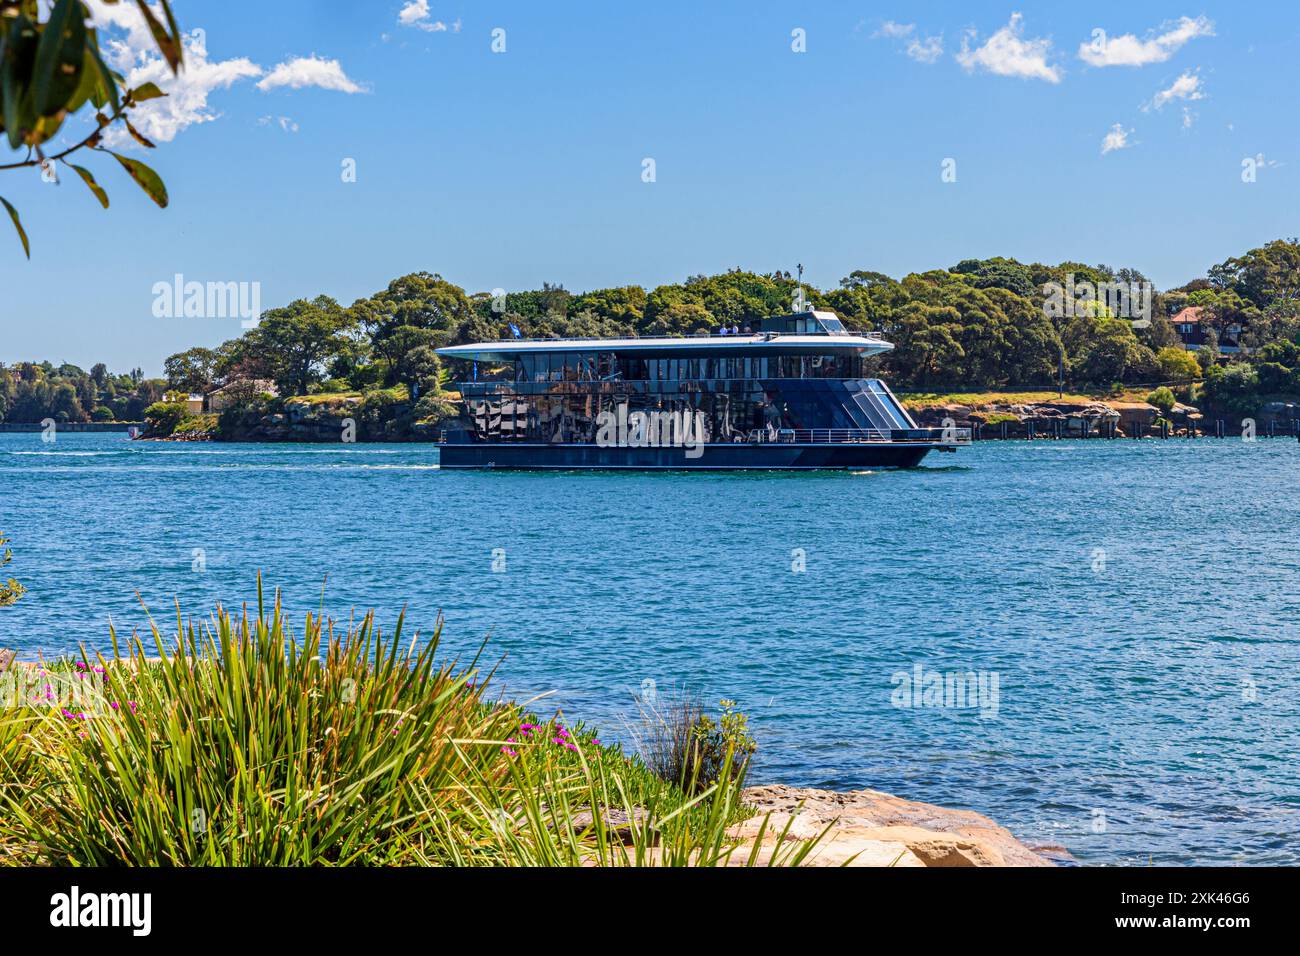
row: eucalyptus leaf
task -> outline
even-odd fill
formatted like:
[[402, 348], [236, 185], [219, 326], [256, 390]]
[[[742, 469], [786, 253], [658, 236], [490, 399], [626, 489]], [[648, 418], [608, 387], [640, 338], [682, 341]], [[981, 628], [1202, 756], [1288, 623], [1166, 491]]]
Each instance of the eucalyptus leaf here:
[[143, 146], [147, 148], [155, 148], [155, 144], [138, 131], [132, 123], [123, 116], [123, 121], [132, 137]]
[[27, 235], [21, 223], [17, 210], [6, 200], [0, 196], [0, 204], [3, 204], [9, 214], [23, 246], [27, 258], [30, 259], [30, 248]]
[[[154, 39], [160, 51], [168, 63], [173, 73], [176, 73], [181, 62], [181, 49], [178, 34], [174, 36], [169, 34], [167, 30], [157, 18], [145, 0], [137, 0], [137, 6], [144, 17]], [[175, 23], [166, 0], [163, 0], [164, 12], [174, 29]]]
[[91, 172], [83, 167], [70, 163], [64, 162], [75, 170], [83, 181], [99, 201], [103, 208], [109, 208], [109, 200], [106, 192], [97, 182]]
[[156, 172], [144, 163], [129, 157], [108, 151], [128, 172], [132, 177], [150, 197], [156, 204], [165, 209], [169, 201], [165, 185]]
[[33, 82], [35, 93], [35, 107], [38, 114], [47, 115], [56, 73], [64, 40], [64, 33], [68, 28], [77, 0], [57, 0], [43, 29], [37, 48], [33, 74]]
[[169, 95], [163, 91], [154, 82], [145, 82], [131, 91], [130, 95], [133, 101], [137, 103]]

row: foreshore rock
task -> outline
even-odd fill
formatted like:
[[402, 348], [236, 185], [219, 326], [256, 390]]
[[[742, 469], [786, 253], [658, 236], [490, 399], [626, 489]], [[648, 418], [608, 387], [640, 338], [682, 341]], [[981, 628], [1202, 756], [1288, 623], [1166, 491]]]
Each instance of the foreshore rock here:
[[[742, 797], [757, 808], [758, 814], [732, 828], [733, 836], [752, 845], [765, 818], [769, 814], [759, 859], [769, 858], [781, 831], [790, 823], [787, 840], [807, 841], [830, 828], [804, 865], [837, 866], [849, 861], [850, 866], [1052, 866], [1071, 857], [1061, 848], [1029, 848], [1007, 829], [977, 812], [951, 809], [908, 800], [873, 790], [839, 791], [796, 788], [783, 785], [766, 785], [747, 788]], [[732, 856], [737, 866], [747, 859], [749, 853], [743, 849]]]
[[[947, 418], [960, 427], [982, 426], [981, 438], [999, 438], [1004, 427], [1008, 438], [1028, 437], [1031, 427], [1036, 437], [1048, 437], [1060, 430], [1063, 435], [1077, 437], [1085, 435], [1101, 437], [1113, 422], [1116, 437], [1152, 433], [1161, 412], [1158, 408], [1145, 402], [1105, 401], [1082, 401], [1063, 399], [1054, 399], [1036, 402], [993, 402], [974, 406], [949, 403], [910, 405], [909, 412], [922, 427], [941, 427]], [[1201, 418], [1197, 408], [1179, 404], [1169, 413], [1176, 426]]]

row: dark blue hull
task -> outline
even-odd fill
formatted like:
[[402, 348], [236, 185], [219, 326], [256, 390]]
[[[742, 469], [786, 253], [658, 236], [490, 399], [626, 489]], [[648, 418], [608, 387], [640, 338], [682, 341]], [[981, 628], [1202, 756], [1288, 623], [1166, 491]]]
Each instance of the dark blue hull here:
[[697, 457], [688, 457], [684, 447], [604, 447], [592, 444], [548, 444], [471, 442], [461, 444], [451, 443], [440, 446], [440, 459], [442, 468], [571, 469], [780, 470], [907, 468], [916, 466], [938, 444], [918, 443], [836, 443], [802, 444], [785, 443], [705, 444]]

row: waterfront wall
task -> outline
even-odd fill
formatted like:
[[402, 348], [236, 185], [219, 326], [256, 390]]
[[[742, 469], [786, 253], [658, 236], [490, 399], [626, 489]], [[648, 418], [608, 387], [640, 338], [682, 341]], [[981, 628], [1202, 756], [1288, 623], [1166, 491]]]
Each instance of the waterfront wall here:
[[[143, 431], [147, 425], [143, 422], [85, 422], [73, 423], [69, 422], [56, 425], [58, 432], [69, 433], [126, 432], [133, 428]], [[44, 431], [46, 427], [39, 423], [17, 422], [0, 422], [0, 433], [38, 433]]]

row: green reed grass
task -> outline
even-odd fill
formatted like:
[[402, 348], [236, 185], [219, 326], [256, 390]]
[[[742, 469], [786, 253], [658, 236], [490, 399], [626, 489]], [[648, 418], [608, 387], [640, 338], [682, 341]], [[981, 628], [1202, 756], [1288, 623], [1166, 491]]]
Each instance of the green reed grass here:
[[[441, 621], [430, 638], [404, 638], [402, 616], [390, 637], [381, 633], [372, 612], [342, 628], [309, 614], [299, 637], [290, 632], [278, 593], [267, 608], [259, 579], [256, 614], [221, 610], [199, 627], [180, 620], [170, 641], [152, 624], [152, 638], [162, 657], [149, 658], [138, 636], [122, 645], [113, 632], [111, 658], [83, 653], [79, 662], [46, 668], [79, 675], [93, 687], [84, 711], [29, 701], [0, 711], [0, 863], [94, 866], [579, 865], [710, 865], [757, 860], [726, 834], [729, 826], [747, 813], [739, 799], [741, 780], [681, 788], [660, 780], [638, 759], [596, 741], [586, 729], [535, 720], [519, 705], [484, 698], [490, 672], [437, 659]], [[780, 834], [773, 863], [799, 864], [817, 842], [793, 843]]]

